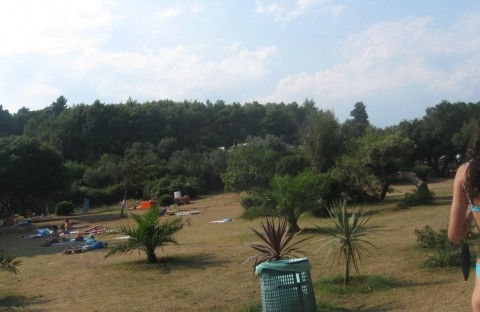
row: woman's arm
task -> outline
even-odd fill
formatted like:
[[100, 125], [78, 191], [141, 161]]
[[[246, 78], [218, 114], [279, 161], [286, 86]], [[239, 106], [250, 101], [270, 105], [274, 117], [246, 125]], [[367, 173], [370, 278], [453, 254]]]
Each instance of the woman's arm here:
[[458, 169], [455, 177], [453, 189], [453, 195], [451, 207], [450, 218], [448, 229], [448, 237], [451, 242], [458, 243], [466, 236], [470, 228], [470, 226], [473, 220], [473, 215], [469, 208], [468, 210], [469, 204], [464, 189], [465, 175], [468, 164], [463, 164]]

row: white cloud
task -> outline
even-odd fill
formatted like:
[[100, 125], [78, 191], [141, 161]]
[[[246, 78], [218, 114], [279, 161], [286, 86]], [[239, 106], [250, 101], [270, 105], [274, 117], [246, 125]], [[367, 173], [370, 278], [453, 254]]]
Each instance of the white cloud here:
[[176, 7], [172, 8], [170, 8], [159, 12], [157, 16], [160, 21], [165, 21], [169, 19], [177, 17], [182, 12]]
[[45, 0], [40, 1], [32, 0], [17, 0], [15, 1], [5, 1], [0, 3], [0, 51], [0, 56], [7, 56], [22, 53], [33, 53], [56, 54], [82, 48], [88, 46], [97, 45], [105, 41], [109, 33], [109, 27], [116, 18], [108, 9], [111, 0], [87, 0], [79, 1]]
[[327, 102], [342, 100], [352, 103], [376, 92], [401, 92], [401, 89], [416, 86], [438, 96], [455, 96], [459, 98], [473, 93], [477, 94], [480, 87], [480, 73], [477, 68], [480, 58], [480, 16], [462, 16], [457, 23], [447, 28], [431, 28], [431, 18], [410, 18], [396, 22], [384, 22], [374, 25], [362, 32], [348, 38], [340, 50], [341, 59], [337, 64], [327, 69], [319, 70], [311, 74], [303, 72], [285, 77], [279, 81], [274, 92], [266, 97], [265, 101], [296, 101], [307, 98], [319, 98]]
[[263, 77], [269, 70], [270, 59], [276, 52], [276, 47], [272, 46], [259, 48], [253, 51], [242, 49], [238, 47], [230, 51], [230, 55], [220, 60], [206, 60], [200, 54], [202, 49], [196, 48], [179, 46], [174, 48], [144, 51], [144, 53], [136, 52], [108, 52], [95, 49], [90, 49], [75, 59], [70, 68], [71, 74], [78, 80], [88, 81], [89, 87], [101, 94], [109, 97], [118, 96], [111, 100], [120, 100], [125, 99], [129, 96], [140, 95], [147, 98], [169, 98], [183, 100], [188, 96], [192, 96], [234, 87], [238, 84], [248, 85]]
[[[268, 4], [264, 4], [263, 1], [258, 1], [256, 7], [255, 12], [258, 14], [265, 14], [273, 16], [275, 22], [288, 22], [298, 18], [302, 16], [317, 7], [326, 8], [326, 5], [330, 3], [333, 0], [296, 0], [292, 5], [291, 1], [287, 1], [275, 2]], [[339, 15], [342, 11], [343, 6], [336, 5], [328, 9], [330, 14], [335, 15]]]
[[163, 21], [178, 17], [182, 14], [198, 14], [202, 12], [203, 11], [203, 7], [199, 4], [197, 3], [193, 3], [195, 4], [176, 4], [172, 7], [163, 10], [158, 13], [157, 16], [158, 20]]

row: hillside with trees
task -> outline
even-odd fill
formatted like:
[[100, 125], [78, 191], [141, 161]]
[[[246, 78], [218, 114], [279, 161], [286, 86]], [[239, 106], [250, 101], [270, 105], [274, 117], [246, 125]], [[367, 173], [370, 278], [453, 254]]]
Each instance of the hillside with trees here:
[[296, 182], [298, 187], [306, 187], [317, 195], [314, 206], [304, 210], [323, 215], [327, 204], [343, 196], [357, 202], [383, 200], [390, 184], [399, 179], [407, 179], [419, 187], [424, 187], [427, 176], [448, 176], [467, 155], [469, 143], [476, 130], [476, 119], [480, 112], [480, 103], [451, 103], [444, 101], [427, 109], [423, 118], [403, 121], [397, 125], [381, 129], [370, 124], [366, 105], [360, 101], [354, 105], [349, 118], [341, 123], [332, 111], [317, 109], [313, 101], [307, 99], [300, 105], [296, 103], [238, 103], [185, 101], [179, 102], [164, 100], [140, 103], [130, 99], [125, 103], [107, 104], [96, 101], [91, 104], [78, 104], [69, 106], [66, 98], [62, 96], [42, 110], [34, 111], [24, 108], [13, 114], [0, 107], [0, 218], [6, 218], [12, 213], [24, 213], [29, 210], [41, 215], [48, 208], [52, 211], [56, 203], [67, 200], [78, 206], [88, 197], [92, 206], [117, 203], [125, 197], [136, 199], [158, 199], [177, 190], [192, 197], [216, 191], [248, 192], [253, 216], [257, 207], [263, 207], [259, 213], [275, 214], [274, 200], [267, 202], [267, 198], [279, 198], [279, 189], [290, 189]]

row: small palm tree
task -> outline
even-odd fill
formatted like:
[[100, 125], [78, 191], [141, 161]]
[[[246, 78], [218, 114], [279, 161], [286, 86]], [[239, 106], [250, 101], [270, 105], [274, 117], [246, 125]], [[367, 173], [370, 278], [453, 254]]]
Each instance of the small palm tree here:
[[129, 236], [128, 240], [112, 246], [106, 256], [131, 253], [135, 250], [146, 252], [148, 263], [155, 263], [158, 261], [155, 253], [156, 247], [161, 247], [166, 243], [176, 243], [174, 236], [177, 232], [181, 230], [185, 224], [190, 224], [190, 220], [179, 217], [168, 219], [163, 222], [159, 222], [160, 212], [158, 207], [152, 207], [149, 211], [142, 216], [133, 214], [132, 216], [137, 224], [137, 228], [132, 228], [125, 226], [119, 227], [111, 233], [121, 234]]
[[3, 254], [0, 254], [0, 270], [5, 271], [7, 271], [13, 274], [18, 274], [18, 268], [17, 268], [21, 263], [21, 261], [16, 259], [17, 258], [7, 256]]
[[280, 260], [307, 254], [305, 251], [301, 251], [298, 247], [298, 245], [311, 237], [304, 238], [296, 242], [292, 242], [293, 237], [301, 232], [289, 233], [289, 223], [284, 219], [280, 220], [277, 225], [274, 218], [265, 220], [265, 223], [261, 222], [262, 231], [258, 231], [252, 228], [252, 230], [256, 235], [262, 239], [263, 243], [257, 243], [249, 245], [254, 249], [260, 252], [244, 260], [242, 263], [255, 259], [254, 267], [260, 263]]
[[350, 268], [352, 264], [358, 274], [359, 271], [359, 264], [364, 264], [363, 258], [365, 252], [370, 253], [368, 247], [377, 248], [370, 242], [364, 238], [373, 232], [373, 228], [365, 227], [370, 218], [364, 208], [357, 207], [349, 217], [347, 211], [347, 205], [345, 199], [328, 209], [330, 217], [333, 218], [334, 223], [329, 225], [327, 232], [328, 237], [321, 240], [325, 242], [323, 246], [331, 246], [327, 256], [333, 255], [333, 263], [339, 263], [343, 262], [345, 266], [344, 271], [344, 285], [348, 285], [350, 278]]
[[270, 180], [271, 194], [276, 206], [276, 212], [278, 216], [286, 219], [289, 225], [289, 232], [292, 233], [299, 231], [298, 221], [302, 214], [310, 211], [318, 205], [316, 197], [319, 193], [317, 177], [312, 172], [305, 172], [295, 176], [282, 176], [276, 175]]

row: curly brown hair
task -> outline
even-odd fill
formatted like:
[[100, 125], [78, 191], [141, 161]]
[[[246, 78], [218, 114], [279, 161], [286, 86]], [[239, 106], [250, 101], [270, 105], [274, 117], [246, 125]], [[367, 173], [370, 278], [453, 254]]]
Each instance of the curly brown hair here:
[[469, 164], [467, 168], [466, 173], [465, 189], [470, 201], [471, 201], [480, 194], [480, 117], [477, 121], [474, 133], [471, 140], [469, 148], [469, 153], [470, 157]]

